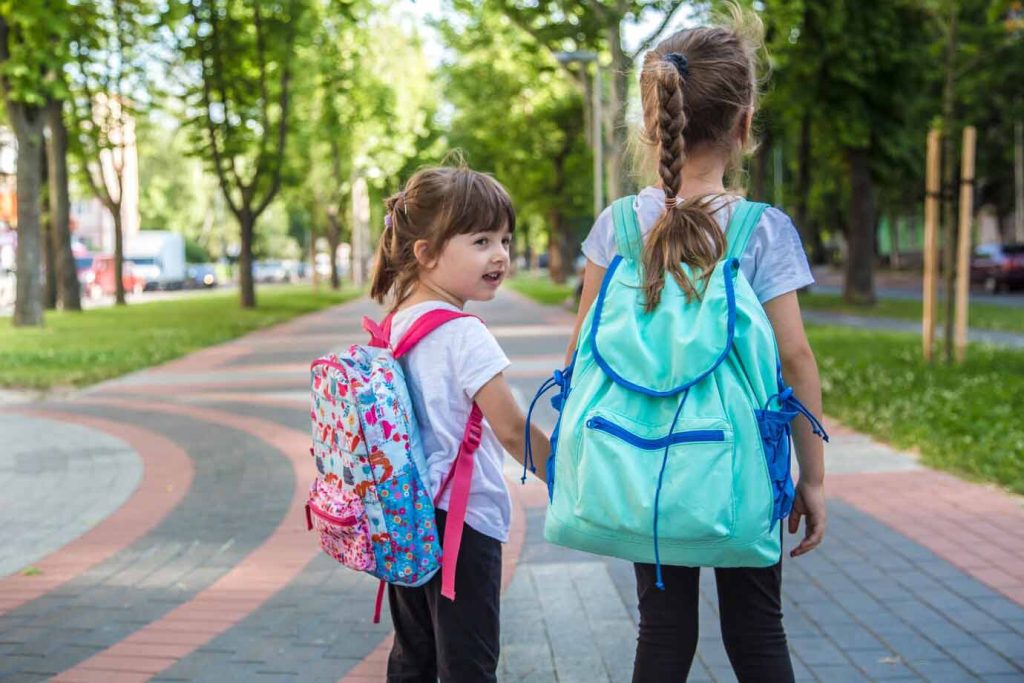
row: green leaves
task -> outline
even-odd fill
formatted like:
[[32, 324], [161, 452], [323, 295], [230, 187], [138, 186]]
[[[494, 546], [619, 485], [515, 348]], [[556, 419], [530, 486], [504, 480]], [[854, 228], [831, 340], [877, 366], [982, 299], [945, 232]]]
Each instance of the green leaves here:
[[69, 6], [66, 0], [37, 0], [33, 2], [0, 3], [0, 87], [8, 101], [37, 106], [45, 103], [47, 97], [60, 92], [61, 86], [60, 74], [68, 60], [69, 24]]

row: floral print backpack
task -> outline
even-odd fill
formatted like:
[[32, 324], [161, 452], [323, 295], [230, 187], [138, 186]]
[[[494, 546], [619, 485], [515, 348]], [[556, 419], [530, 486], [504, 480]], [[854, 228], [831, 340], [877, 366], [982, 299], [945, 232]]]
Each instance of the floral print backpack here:
[[[380, 578], [373, 622], [379, 621], [385, 583], [414, 587], [428, 582], [442, 566], [442, 595], [454, 601], [454, 576], [473, 467], [473, 457], [481, 439], [482, 413], [474, 404], [459, 454], [435, 499], [431, 499], [426, 476], [427, 469], [409, 393], [398, 360], [433, 330], [450, 321], [469, 314], [436, 309], [419, 317], [393, 349], [389, 345], [392, 315], [387, 317], [381, 326], [364, 317], [363, 326], [371, 335], [370, 345], [354, 345], [341, 354], [329, 354], [313, 361], [311, 371], [313, 457], [319, 474], [311, 486], [305, 509], [308, 530], [316, 530], [323, 551], [346, 566]], [[434, 504], [449, 485], [453, 487], [443, 541], [436, 528]]]

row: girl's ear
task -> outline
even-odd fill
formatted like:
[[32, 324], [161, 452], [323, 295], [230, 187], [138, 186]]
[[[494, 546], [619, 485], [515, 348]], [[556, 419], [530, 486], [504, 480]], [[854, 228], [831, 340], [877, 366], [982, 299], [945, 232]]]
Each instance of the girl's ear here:
[[430, 246], [427, 240], [421, 240], [423, 239], [415, 241], [413, 248], [413, 252], [416, 259], [420, 266], [428, 270], [433, 268], [436, 264], [437, 258], [431, 259], [429, 256], [429, 252]]

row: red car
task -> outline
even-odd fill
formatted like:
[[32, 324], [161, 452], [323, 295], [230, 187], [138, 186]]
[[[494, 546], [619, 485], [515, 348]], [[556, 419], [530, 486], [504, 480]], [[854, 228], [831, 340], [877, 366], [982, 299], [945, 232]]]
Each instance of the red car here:
[[1024, 286], [1024, 244], [1001, 245], [997, 244], [986, 244], [976, 248], [970, 263], [971, 284], [981, 284], [990, 294]]
[[[88, 286], [88, 295], [94, 299], [104, 295], [115, 295], [114, 255], [95, 255], [92, 260], [91, 275]], [[125, 291], [137, 294], [142, 292], [146, 281], [134, 273], [131, 262], [125, 260], [123, 264], [122, 279]]]

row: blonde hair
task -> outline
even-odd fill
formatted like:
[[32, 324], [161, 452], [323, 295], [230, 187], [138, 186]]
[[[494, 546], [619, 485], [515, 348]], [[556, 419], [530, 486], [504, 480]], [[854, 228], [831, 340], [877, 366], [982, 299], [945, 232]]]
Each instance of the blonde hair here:
[[499, 231], [507, 227], [511, 232], [515, 227], [515, 214], [510, 197], [504, 187], [492, 177], [461, 165], [428, 168], [418, 171], [408, 182], [403, 190], [387, 198], [385, 226], [378, 243], [370, 291], [371, 297], [381, 304], [391, 295], [397, 308], [410, 294], [422, 268], [413, 249], [418, 240], [427, 240], [427, 256], [432, 259], [439, 256], [447, 242], [456, 235]]
[[660, 302], [666, 272], [671, 274], [689, 299], [699, 296], [698, 285], [683, 271], [681, 264], [689, 265], [693, 277], [703, 285], [726, 250], [726, 238], [713, 215], [717, 194], [676, 199], [688, 150], [709, 146], [719, 149], [735, 163], [741, 150], [735, 133], [755, 106], [757, 95], [757, 53], [763, 43], [763, 27], [756, 15], [731, 5], [725, 25], [686, 29], [669, 36], [646, 54], [639, 80], [644, 123], [640, 141], [656, 150], [657, 170], [665, 193], [666, 209], [656, 221], [645, 244], [643, 254], [645, 309], [651, 312]]

